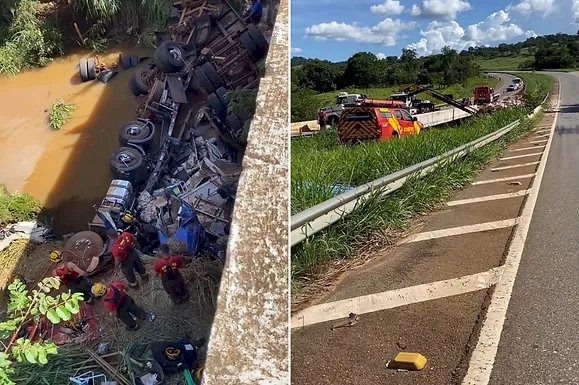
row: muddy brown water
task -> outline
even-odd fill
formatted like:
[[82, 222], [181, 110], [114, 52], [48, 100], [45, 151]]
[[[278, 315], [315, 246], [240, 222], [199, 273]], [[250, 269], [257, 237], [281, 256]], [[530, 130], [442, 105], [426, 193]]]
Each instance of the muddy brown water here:
[[[110, 183], [109, 158], [118, 147], [118, 131], [123, 124], [135, 118], [136, 99], [129, 91], [128, 80], [132, 69], [126, 70], [119, 69], [119, 74], [107, 84], [96, 81], [81, 83], [78, 71], [78, 60], [88, 53], [78, 53], [56, 60], [45, 68], [26, 72], [14, 77], [0, 78], [0, 183], [5, 184], [10, 191], [23, 191], [38, 199], [54, 218], [53, 224], [54, 230], [60, 234], [85, 230], [94, 213], [93, 205], [100, 202]], [[60, 100], [76, 106], [70, 121], [58, 131], [50, 131], [48, 123], [48, 110], [51, 104]], [[151, 56], [147, 51], [118, 48], [100, 56], [106, 64], [117, 62], [118, 53]]]

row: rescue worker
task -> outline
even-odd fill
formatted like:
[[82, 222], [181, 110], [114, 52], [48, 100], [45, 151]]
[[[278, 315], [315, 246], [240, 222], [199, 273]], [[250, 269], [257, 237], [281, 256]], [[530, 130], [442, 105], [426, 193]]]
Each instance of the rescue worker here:
[[318, 121], [320, 128], [320, 129], [324, 129], [326, 127], [327, 123], [327, 112], [326, 112], [321, 109], [320, 109], [318, 113]]
[[246, 14], [249, 14], [249, 18], [255, 25], [259, 24], [263, 15], [263, 8], [261, 0], [253, 0], [250, 7], [249, 8], [246, 12]]
[[168, 245], [162, 244], [159, 248], [159, 255], [162, 258], [155, 262], [154, 267], [155, 272], [161, 277], [163, 287], [175, 304], [180, 304], [189, 300], [189, 294], [184, 280], [180, 272], [180, 268], [184, 265], [184, 259], [180, 256], [172, 256]]
[[136, 236], [137, 236], [138, 232], [138, 225], [133, 214], [128, 211], [121, 215], [118, 228], [119, 228], [124, 232], [128, 232]]
[[109, 287], [102, 283], [95, 283], [91, 289], [92, 295], [96, 298], [103, 298], [105, 309], [111, 313], [115, 313], [117, 318], [125, 324], [127, 330], [137, 330], [139, 327], [139, 321], [145, 321], [147, 314], [139, 305], [138, 307], [133, 298], [126, 293], [126, 286], [123, 282], [113, 281]]
[[56, 263], [56, 267], [52, 274], [59, 279], [72, 293], [83, 293], [83, 299], [90, 305], [93, 301], [91, 293], [91, 284], [86, 275], [85, 271], [81, 269], [74, 263], [63, 259], [63, 252], [52, 250], [49, 255], [51, 262]]
[[148, 279], [148, 275], [142, 262], [139, 254], [136, 248], [136, 237], [132, 234], [128, 232], [123, 232], [119, 235], [116, 231], [112, 230], [107, 233], [108, 235], [114, 243], [111, 252], [114, 259], [115, 268], [120, 268], [128, 282], [129, 286], [133, 287], [137, 287], [138, 283], [136, 278], [135, 271], [139, 274], [142, 280]]

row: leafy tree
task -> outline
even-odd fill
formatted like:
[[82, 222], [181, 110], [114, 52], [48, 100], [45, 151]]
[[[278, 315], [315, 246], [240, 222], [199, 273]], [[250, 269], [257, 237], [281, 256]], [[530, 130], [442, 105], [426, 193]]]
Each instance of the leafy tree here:
[[291, 93], [291, 122], [306, 121], [316, 119], [318, 110], [318, 101], [315, 97], [315, 93], [310, 90], [294, 87]]
[[4, 349], [0, 353], [0, 385], [16, 385], [10, 378], [14, 371], [13, 367], [14, 361], [21, 363], [25, 362], [42, 365], [48, 363], [48, 356], [57, 354], [58, 350], [54, 343], [45, 341], [33, 341], [22, 335], [22, 331], [32, 323], [37, 326], [42, 318], [46, 317], [53, 325], [71, 319], [73, 314], [77, 314], [80, 310], [79, 303], [83, 298], [82, 294], [78, 293], [72, 294], [68, 292], [51, 295], [51, 291], [60, 289], [60, 280], [54, 277], [48, 277], [39, 282], [36, 288], [30, 294], [24, 283], [17, 279], [8, 286], [10, 300], [8, 305], [6, 318], [0, 324], [0, 340]]
[[348, 61], [342, 81], [342, 87], [352, 86], [356, 86], [364, 88], [375, 86], [380, 84], [381, 77], [380, 70], [382, 67], [378, 58], [374, 54], [367, 52], [359, 52], [352, 56]]
[[296, 84], [302, 88], [314, 90], [321, 93], [331, 91], [335, 89], [337, 79], [340, 74], [336, 68], [329, 62], [318, 60], [314, 60], [303, 64], [299, 70], [296, 70], [297, 74]]

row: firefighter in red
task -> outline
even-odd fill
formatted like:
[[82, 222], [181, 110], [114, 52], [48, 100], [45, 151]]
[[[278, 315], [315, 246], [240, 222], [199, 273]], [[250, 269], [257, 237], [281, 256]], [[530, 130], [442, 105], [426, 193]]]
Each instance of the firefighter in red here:
[[128, 330], [135, 330], [139, 328], [138, 320], [143, 321], [146, 319], [147, 313], [139, 306], [135, 302], [126, 292], [126, 284], [114, 280], [108, 288], [102, 283], [97, 283], [93, 285], [91, 291], [94, 297], [103, 297], [104, 306], [108, 312], [115, 313], [118, 319], [123, 322]]
[[128, 232], [122, 232], [120, 235], [113, 230], [108, 233], [109, 236], [114, 242], [112, 249], [112, 255], [115, 261], [115, 268], [121, 267], [123, 273], [128, 282], [130, 287], [136, 287], [138, 284], [135, 274], [135, 270], [140, 275], [142, 280], [146, 280], [148, 276], [140, 257], [136, 249], [136, 237], [132, 234]]
[[155, 272], [161, 277], [163, 287], [175, 304], [180, 304], [189, 300], [189, 293], [185, 284], [185, 282], [180, 272], [180, 269], [184, 263], [183, 258], [179, 256], [172, 256], [167, 245], [164, 244], [159, 246], [159, 252], [161, 259], [155, 262], [154, 267]]
[[74, 263], [69, 261], [63, 260], [62, 252], [56, 251], [50, 251], [50, 258], [51, 262], [56, 263], [56, 268], [53, 273], [53, 275], [59, 278], [62, 284], [63, 284], [74, 293], [82, 293], [85, 301], [90, 304], [93, 300], [91, 293], [91, 284], [86, 276], [86, 272], [81, 269]]

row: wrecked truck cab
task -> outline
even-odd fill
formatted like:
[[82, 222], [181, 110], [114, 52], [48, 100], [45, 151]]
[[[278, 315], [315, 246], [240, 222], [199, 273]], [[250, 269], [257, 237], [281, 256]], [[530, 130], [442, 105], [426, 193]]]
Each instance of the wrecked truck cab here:
[[157, 220], [156, 227], [158, 231], [159, 240], [161, 244], [172, 244], [175, 249], [192, 256], [196, 256], [202, 249], [205, 237], [205, 231], [192, 207], [185, 201], [172, 195], [169, 199], [160, 196], [157, 201]]

